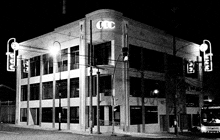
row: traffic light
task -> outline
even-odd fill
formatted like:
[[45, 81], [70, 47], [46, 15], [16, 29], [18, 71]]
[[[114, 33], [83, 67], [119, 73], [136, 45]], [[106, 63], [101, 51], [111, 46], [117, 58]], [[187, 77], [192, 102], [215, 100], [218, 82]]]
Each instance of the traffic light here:
[[28, 73], [29, 67], [29, 63], [27, 59], [24, 59], [23, 62], [23, 71], [24, 73]]
[[15, 53], [9, 52], [7, 54], [7, 71], [15, 71]]
[[113, 108], [114, 112], [118, 112], [120, 110], [120, 106], [118, 105], [114, 106], [114, 110]]
[[128, 47], [123, 47], [122, 50], [123, 59], [124, 61], [128, 61]]
[[195, 62], [191, 61], [188, 61], [187, 66], [187, 73], [190, 74], [195, 73]]

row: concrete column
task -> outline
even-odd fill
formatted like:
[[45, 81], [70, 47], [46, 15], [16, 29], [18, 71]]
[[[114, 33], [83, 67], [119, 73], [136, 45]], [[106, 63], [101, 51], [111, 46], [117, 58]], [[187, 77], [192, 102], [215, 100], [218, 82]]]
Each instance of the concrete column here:
[[52, 120], [52, 127], [55, 128], [55, 100], [56, 86], [56, 74], [57, 66], [58, 66], [56, 57], [53, 57], [53, 107], [52, 111], [53, 109]]
[[88, 88], [87, 75], [87, 71], [88, 59], [86, 56], [88, 56], [88, 48], [86, 42], [86, 19], [85, 21], [81, 21], [79, 25], [80, 27], [80, 37], [79, 54], [79, 68], [80, 72], [79, 79], [79, 94], [80, 102], [79, 111], [79, 115], [80, 121], [79, 119], [80, 127], [83, 130], [81, 131], [86, 131], [86, 129], [88, 126], [88, 111], [86, 108], [86, 98], [88, 94]]
[[109, 125], [110, 124], [109, 121], [109, 106], [104, 106], [104, 125]]
[[39, 115], [39, 126], [41, 126], [42, 116], [42, 91], [43, 93], [42, 88], [43, 90], [42, 85], [42, 79], [44, 67], [43, 57], [41, 55], [40, 60], [40, 83], [39, 87], [40, 85], [39, 90], [40, 88], [39, 92], [40, 90], [39, 97], [39, 114], [36, 115]]
[[21, 87], [20, 83], [21, 77], [21, 58], [23, 57], [19, 56], [18, 55], [19, 59], [18, 57], [17, 62], [16, 79], [16, 105], [15, 124], [19, 124], [20, 122], [20, 106], [21, 98], [20, 100], [21, 94]]
[[30, 114], [30, 110], [29, 112], [30, 108], [29, 108], [30, 94], [30, 79], [31, 75], [30, 77], [31, 73], [30, 70], [31, 72], [30, 63], [30, 59], [28, 60], [29, 66], [28, 74], [28, 78], [27, 81], [28, 79], [27, 84], [28, 82], [27, 89], [28, 87], [27, 92], [28, 90], [27, 97], [27, 125], [29, 125], [29, 121], [30, 119], [29, 120], [30, 116], [29, 118]]
[[70, 48], [68, 48], [68, 62], [67, 69], [68, 73], [67, 82], [67, 128], [69, 131], [70, 127], [70, 63], [71, 65], [70, 57], [71, 53], [70, 55]]

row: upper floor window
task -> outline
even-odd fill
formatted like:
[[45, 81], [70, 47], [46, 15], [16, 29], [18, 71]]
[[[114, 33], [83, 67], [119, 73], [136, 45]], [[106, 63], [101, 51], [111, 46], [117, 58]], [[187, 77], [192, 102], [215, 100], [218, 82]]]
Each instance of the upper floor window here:
[[70, 50], [70, 62], [71, 60], [70, 64], [70, 68], [71, 70], [74, 69], [78, 69], [79, 67], [79, 46], [73, 46], [75, 47], [71, 47]]
[[53, 97], [53, 82], [44, 82], [43, 85], [42, 95], [42, 99], [52, 99]]
[[93, 53], [94, 51], [94, 61], [95, 65], [109, 65], [111, 62], [111, 42], [104, 42], [106, 43], [97, 44], [93, 46], [94, 50]]
[[[137, 70], [141, 69], [141, 66], [144, 70], [160, 72], [164, 72], [164, 54], [160, 52], [144, 48], [143, 48], [133, 45], [130, 44], [129, 47], [129, 66], [132, 68], [139, 69]], [[143, 54], [143, 56], [140, 55]], [[144, 62], [143, 63], [143, 64], [140, 63]], [[143, 62], [142, 60], [143, 58]]]
[[41, 57], [43, 57], [43, 65], [44, 69], [43, 70], [43, 74], [49, 74], [53, 73], [53, 57], [48, 54], [45, 54]]
[[61, 98], [67, 98], [67, 80], [60, 80], [56, 82], [56, 91], [55, 98], [58, 99], [59, 98], [59, 94], [61, 94]]
[[62, 50], [61, 51], [61, 55], [57, 55], [58, 68], [58, 72], [67, 71], [68, 65], [68, 49], [64, 49]]
[[99, 88], [100, 92], [100, 93], [104, 93], [105, 96], [110, 96], [111, 94], [112, 84], [111, 79], [112, 81], [111, 77], [112, 79], [111, 75], [109, 75], [105, 76], [107, 75], [103, 76], [101, 74], [100, 79], [100, 90]]
[[32, 77], [41, 75], [40, 74], [40, 56], [37, 56], [30, 59], [30, 76]]
[[21, 88], [21, 101], [27, 101], [27, 96], [28, 90], [27, 85], [22, 85]]
[[39, 88], [39, 84], [31, 84], [30, 87], [30, 100], [39, 100], [39, 90], [40, 92]]
[[79, 97], [79, 78], [73, 78], [71, 79], [70, 80], [70, 98]]

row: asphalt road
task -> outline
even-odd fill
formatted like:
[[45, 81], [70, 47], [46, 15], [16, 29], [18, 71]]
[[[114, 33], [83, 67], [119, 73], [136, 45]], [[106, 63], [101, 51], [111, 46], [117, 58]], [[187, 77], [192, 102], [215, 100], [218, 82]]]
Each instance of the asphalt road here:
[[159, 138], [137, 137], [128, 135], [124, 135], [112, 136], [108, 134], [100, 134], [102, 135], [95, 134], [91, 135], [87, 134], [78, 134], [70, 132], [66, 132], [55, 130], [45, 130], [29, 128], [20, 127], [16, 127], [12, 125], [4, 124], [0, 124], [0, 140], [146, 140], [165, 139], [179, 140], [183, 139], [184, 140], [209, 140], [211, 139], [220, 140], [220, 138], [216, 138], [215, 135], [209, 136], [208, 137], [196, 134], [196, 135], [189, 134], [185, 134], [185, 136], [181, 135], [180, 137], [174, 138]]

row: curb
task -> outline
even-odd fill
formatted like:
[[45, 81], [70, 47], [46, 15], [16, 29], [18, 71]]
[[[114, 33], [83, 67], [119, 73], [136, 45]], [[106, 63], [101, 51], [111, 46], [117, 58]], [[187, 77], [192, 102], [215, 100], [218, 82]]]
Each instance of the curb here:
[[110, 136], [127, 137], [133, 137], [150, 138], [187, 138], [187, 136], [171, 134], [169, 133], [144, 133], [128, 132], [120, 132], [112, 134], [111, 132], [106, 132], [99, 134], [95, 132], [91, 134], [90, 135], [89, 131], [85, 131], [84, 133], [84, 131], [68, 130], [62, 129], [64, 130], [60, 130], [53, 128], [45, 128], [33, 126], [27, 126], [11, 124], [6, 124], [6, 125], [14, 127], [25, 128], [33, 129], [44, 130], [51, 131], [62, 132], [66, 132], [74, 134], [87, 135], [104, 136]]

